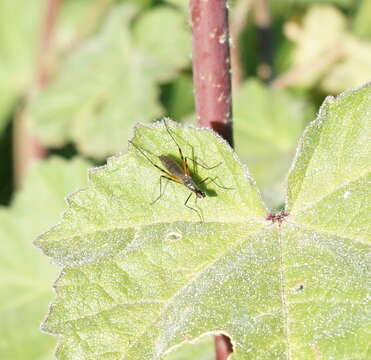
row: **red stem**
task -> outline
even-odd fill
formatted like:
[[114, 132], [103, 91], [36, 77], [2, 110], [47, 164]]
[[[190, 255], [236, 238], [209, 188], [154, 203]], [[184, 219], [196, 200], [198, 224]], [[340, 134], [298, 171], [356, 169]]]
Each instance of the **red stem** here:
[[[22, 109], [15, 118], [15, 123], [13, 135], [14, 141], [14, 176], [16, 188], [20, 184], [31, 162], [35, 159], [45, 158], [47, 154], [47, 150], [34, 136], [30, 134], [27, 128], [25, 119]], [[59, 8], [60, 0], [44, 0], [44, 5], [42, 21], [40, 28], [40, 32], [39, 47], [36, 61], [35, 76], [35, 82], [34, 86], [39, 87], [45, 86], [48, 81], [50, 73], [48, 63], [48, 55]]]
[[222, 136], [233, 146], [232, 128], [231, 83], [230, 62], [229, 34], [228, 27], [228, 11], [225, 0], [190, 0], [192, 32], [193, 38], [193, 76], [195, 91], [195, 99], [198, 122], [201, 126], [209, 127], [213, 129]]
[[50, 47], [51, 41], [53, 38], [54, 30], [57, 18], [60, 5], [60, 0], [44, 0], [44, 10], [41, 29], [40, 36], [39, 50], [37, 62], [37, 67], [36, 71], [37, 79], [37, 85], [41, 87], [45, 86], [48, 82], [50, 73], [48, 63], [48, 55]]
[[[210, 127], [218, 133], [233, 146], [232, 125], [232, 110], [230, 58], [228, 18], [228, 11], [226, 0], [190, 0], [193, 49], [193, 77], [195, 92], [195, 99], [198, 122], [201, 126]], [[229, 338], [223, 335], [215, 336], [216, 360], [227, 360], [232, 351], [232, 346]]]

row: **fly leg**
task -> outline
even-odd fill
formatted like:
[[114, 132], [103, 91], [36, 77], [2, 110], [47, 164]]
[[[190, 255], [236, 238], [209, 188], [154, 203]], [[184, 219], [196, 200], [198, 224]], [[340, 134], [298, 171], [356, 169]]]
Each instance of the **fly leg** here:
[[[167, 185], [169, 181], [174, 181], [171, 178], [164, 175], [163, 174], [160, 178], [160, 193], [159, 195], [155, 200], [150, 203], [152, 205], [156, 203], [162, 196], [165, 192], [166, 186]], [[162, 190], [162, 181], [163, 179], [167, 179], [167, 181], [165, 185]]]
[[[207, 170], [210, 170], [216, 168], [222, 164], [222, 162], [217, 163], [216, 165], [210, 166], [206, 166], [206, 165], [201, 163], [197, 161], [193, 158], [186, 157], [185, 159], [188, 160], [192, 161], [195, 166], [196, 163], [196, 165], [201, 167]], [[195, 172], [195, 168], [194, 166], [194, 170]], [[191, 145], [190, 146], [193, 148]]]
[[205, 178], [198, 183], [199, 184], [206, 183], [206, 181], [208, 181], [213, 183], [220, 188], [227, 190], [232, 190], [235, 188], [226, 187], [217, 183], [216, 180], [217, 178], [218, 180], [218, 177], [210, 178], [212, 177], [207, 177]]
[[[201, 211], [199, 211], [196, 209], [188, 205], [188, 202], [193, 194], [194, 193], [190, 193], [185, 202], [184, 205], [188, 208], [197, 213], [198, 217], [199, 217], [201, 222], [204, 222], [203, 216]], [[197, 202], [197, 197], [196, 200]]]
[[186, 142], [188, 146], [190, 146], [192, 150], [192, 158], [184, 156], [180, 146], [179, 145], [175, 138], [176, 134], [173, 134], [169, 127], [168, 126], [166, 121], [164, 118], [164, 123], [167, 131], [170, 136], [176, 145], [181, 159], [182, 165], [184, 171], [188, 176], [190, 173], [188, 164], [188, 160], [192, 161], [193, 165], [193, 174], [197, 173], [196, 165], [208, 170], [214, 169], [222, 164], [222, 161], [217, 164], [210, 167], [195, 160], [195, 156], [194, 149], [193, 145], [192, 145], [187, 142]]
[[170, 136], [175, 144], [177, 146], [181, 161], [183, 172], [188, 175], [190, 174], [189, 169], [187, 162], [187, 158], [185, 157], [184, 156], [182, 150], [168, 126], [166, 121], [167, 120], [163, 119], [164, 124], [167, 131]]
[[187, 144], [191, 149], [192, 153], [192, 157], [191, 158], [187, 157], [185, 158], [186, 162], [188, 160], [192, 161], [193, 165], [193, 172], [197, 174], [197, 170], [196, 165], [201, 167], [207, 170], [210, 170], [215, 168], [221, 165], [223, 163], [221, 162], [217, 163], [217, 164], [212, 166], [208, 166], [200, 162], [196, 161], [195, 151], [194, 150], [194, 146], [187, 142]]

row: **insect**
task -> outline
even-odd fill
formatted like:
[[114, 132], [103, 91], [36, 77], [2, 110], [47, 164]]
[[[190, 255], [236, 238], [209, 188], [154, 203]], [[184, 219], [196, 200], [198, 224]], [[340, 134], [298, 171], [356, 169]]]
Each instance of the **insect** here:
[[[211, 182], [223, 189], [232, 190], [232, 188], [225, 187], [215, 182], [218, 177], [210, 178], [212, 177], [207, 177], [198, 181], [196, 179], [196, 165], [208, 170], [213, 169], [221, 165], [221, 162], [213, 166], [209, 167], [197, 162], [194, 158], [194, 150], [193, 146], [189, 144], [192, 149], [192, 158], [183, 155], [182, 149], [176, 140], [165, 119], [163, 119], [164, 124], [167, 132], [178, 149], [179, 159], [175, 159], [168, 155], [154, 155], [159, 159], [163, 166], [163, 167], [156, 164], [148, 155], [149, 152], [133, 142], [129, 141], [151, 164], [164, 174], [160, 178], [160, 194], [151, 204], [156, 203], [162, 196], [164, 194], [165, 188], [162, 183], [163, 180], [175, 182], [183, 185], [191, 191], [184, 203], [186, 207], [197, 213], [202, 223], [204, 221], [201, 209], [198, 210], [189, 205], [189, 201], [194, 193], [195, 196], [195, 203], [197, 206], [197, 198], [205, 198], [207, 194], [200, 186], [209, 182]], [[193, 171], [191, 172], [187, 161], [192, 161], [193, 165]]]

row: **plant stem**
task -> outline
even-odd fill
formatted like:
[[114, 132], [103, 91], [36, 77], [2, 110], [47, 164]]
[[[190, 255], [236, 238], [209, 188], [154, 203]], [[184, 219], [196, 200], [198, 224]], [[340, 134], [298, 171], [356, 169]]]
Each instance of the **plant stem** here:
[[51, 42], [53, 38], [54, 30], [57, 18], [60, 5], [60, 0], [44, 0], [44, 10], [41, 29], [40, 34], [40, 39], [39, 48], [36, 71], [36, 78], [37, 86], [42, 87], [46, 85], [49, 79], [50, 74], [50, 70], [48, 64], [49, 51]]
[[225, 0], [214, 0], [210, 1], [196, 0], [190, 0], [191, 18], [193, 42], [193, 77], [195, 92], [195, 100], [198, 123], [203, 126], [212, 128], [229, 142], [233, 147], [232, 123], [230, 56], [228, 22], [228, 8]]
[[33, 160], [45, 158], [47, 154], [46, 149], [38, 142], [36, 138], [30, 135], [26, 122], [26, 119], [24, 115], [24, 109], [20, 109], [14, 118], [13, 137], [14, 178], [14, 185], [15, 189], [19, 188], [29, 166]]
[[[230, 58], [228, 18], [228, 8], [225, 0], [214, 0], [210, 1], [198, 0], [190, 0], [193, 50], [193, 77], [195, 92], [195, 99], [198, 122], [200, 125], [211, 128], [217, 132], [233, 146], [232, 125], [232, 108], [231, 85]], [[229, 338], [223, 335], [215, 336], [216, 360], [226, 360], [232, 352], [232, 346]]]
[[[26, 123], [26, 119], [24, 115], [24, 109], [21, 109], [16, 116], [14, 121], [15, 123], [13, 135], [14, 167], [14, 175], [15, 187], [19, 186], [30, 163], [35, 159], [40, 159], [46, 157], [47, 151], [39, 142], [35, 137], [30, 134]], [[45, 86], [49, 79], [48, 54], [59, 8], [60, 0], [44, 0], [44, 8], [40, 30], [39, 48], [37, 55], [35, 71], [35, 87], [41, 87]]]

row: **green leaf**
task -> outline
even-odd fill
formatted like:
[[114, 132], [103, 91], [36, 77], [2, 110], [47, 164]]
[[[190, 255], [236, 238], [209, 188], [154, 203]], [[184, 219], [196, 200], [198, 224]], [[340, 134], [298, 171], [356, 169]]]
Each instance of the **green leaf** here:
[[181, 12], [166, 6], [160, 6], [146, 12], [136, 23], [134, 29], [134, 36], [139, 48], [158, 66], [157, 77], [162, 80], [165, 80], [172, 77], [190, 63], [191, 45], [191, 38], [188, 26], [185, 17]]
[[[367, 351], [370, 337], [367, 331], [367, 279], [370, 274], [369, 248], [370, 234], [369, 204], [371, 203], [370, 180], [370, 125], [371, 85], [369, 84], [356, 91], [347, 92], [336, 98], [328, 97], [321, 108], [318, 117], [307, 129], [299, 146], [295, 161], [289, 175], [287, 210], [290, 214], [290, 221], [282, 232], [283, 255], [287, 257], [284, 274], [289, 289], [295, 289], [296, 284], [300, 284], [305, 288], [298, 294], [293, 293], [286, 299], [287, 323], [291, 325], [289, 330], [295, 339], [292, 353], [303, 359], [302, 354], [312, 351], [312, 358], [318, 358], [318, 353], [322, 358], [345, 359], [367, 358]], [[305, 347], [299, 343], [299, 339], [305, 339]]]
[[164, 105], [168, 112], [168, 115], [172, 118], [177, 119], [178, 122], [183, 121], [189, 116], [193, 116], [195, 111], [194, 98], [192, 75], [188, 74], [182, 74], [175, 79], [175, 81], [165, 86], [163, 92], [164, 96], [163, 101]]
[[34, 66], [35, 53], [35, 49], [38, 39], [41, 8], [40, 6], [41, 2], [37, 1], [9, 0], [1, 0], [0, 3], [0, 134], [4, 127], [9, 114], [17, 99], [21, 94], [32, 79]]
[[337, 93], [344, 89], [354, 87], [364, 83], [366, 79], [371, 79], [371, 65], [370, 61], [371, 55], [371, 41], [362, 41], [354, 37], [350, 36], [347, 39], [346, 44], [344, 44], [346, 54], [343, 59], [336, 64], [332, 69], [325, 74], [321, 85], [324, 90], [331, 93]]
[[[311, 6], [314, 4], [318, 3], [318, 0], [275, 0], [270, 3], [270, 10], [274, 16], [287, 16], [290, 12], [297, 11], [297, 9], [301, 9], [305, 6]], [[354, 0], [321, 0], [321, 4], [333, 4], [338, 6], [342, 8], [346, 8], [348, 11], [354, 7]], [[186, 0], [167, 0], [165, 1], [181, 9], [187, 13], [189, 9], [189, 2]], [[238, 0], [232, 0], [228, 2], [233, 9]]]
[[361, 0], [360, 2], [359, 0], [358, 8], [354, 17], [353, 24], [353, 29], [355, 33], [359, 36], [366, 38], [371, 36], [371, 2], [368, 0]]
[[337, 9], [328, 5], [317, 5], [310, 8], [303, 18], [302, 27], [291, 21], [286, 24], [286, 35], [297, 44], [293, 52], [293, 66], [297, 71], [297, 75], [294, 84], [305, 87], [310, 87], [319, 84], [320, 88], [327, 93], [337, 93], [348, 88], [359, 86], [371, 77], [371, 64], [369, 60], [371, 56], [371, 42], [361, 40], [348, 31], [347, 26], [347, 18]]
[[206, 336], [194, 343], [189, 344], [189, 343], [184, 344], [177, 348], [164, 358], [167, 360], [190, 360], [188, 359], [197, 360], [215, 360], [215, 348], [213, 339], [209, 336]]
[[173, 6], [181, 10], [186, 14], [189, 8], [189, 2], [186, 0], [166, 0], [166, 3], [168, 3]]
[[367, 188], [367, 181], [369, 181], [370, 157], [370, 147], [368, 142], [370, 134], [370, 83], [356, 92], [345, 93], [337, 98], [328, 97], [322, 106], [317, 120], [308, 127], [297, 152], [295, 163], [289, 175], [289, 186], [287, 206], [287, 210], [294, 215], [296, 221], [312, 226], [319, 223], [324, 230], [335, 231], [339, 234], [354, 237], [361, 241], [360, 234], [366, 234], [371, 222], [366, 221], [366, 209], [361, 207], [367, 203], [365, 198], [371, 194]]
[[234, 124], [236, 151], [245, 163], [249, 165], [252, 175], [261, 189], [265, 199], [271, 207], [276, 207], [284, 203], [284, 182], [286, 174], [294, 155], [297, 142], [302, 131], [309, 119], [313, 118], [314, 110], [312, 106], [302, 98], [292, 95], [286, 90], [278, 90], [272, 89], [255, 80], [248, 80], [240, 86], [234, 99]]
[[53, 37], [53, 51], [59, 55], [65, 53], [84, 39], [93, 33], [101, 23], [103, 18], [109, 7], [115, 0], [65, 0], [60, 4], [55, 31]]
[[[137, 11], [131, 3], [113, 8], [101, 32], [96, 36], [88, 40], [68, 56], [54, 79], [49, 86], [35, 96], [30, 106], [29, 115], [32, 127], [35, 133], [47, 146], [60, 146], [70, 140], [74, 141], [81, 152], [90, 156], [100, 158], [123, 150], [123, 145], [128, 138], [133, 124], [137, 122], [149, 122], [161, 115], [163, 110], [158, 100], [158, 84], [165, 74], [173, 73], [187, 62], [179, 59], [184, 55], [185, 29], [170, 31], [178, 43], [174, 44], [169, 40], [173, 44], [171, 54], [180, 54], [168, 60], [164, 59], [167, 52], [158, 51], [151, 57], [147, 56], [148, 47], [159, 46], [163, 38], [144, 36], [143, 31], [148, 31], [148, 26], [158, 26], [158, 22], [170, 21], [170, 25], [178, 25], [182, 19], [175, 11], [163, 8], [149, 12], [139, 19], [134, 37], [130, 28]], [[166, 23], [153, 30], [153, 35], [160, 29], [169, 33]]]
[[[206, 221], [201, 222], [193, 211], [182, 205], [189, 192], [182, 184], [170, 183], [159, 201], [150, 205], [159, 193], [159, 178], [161, 173], [132, 145], [127, 154], [110, 159], [106, 167], [91, 172], [89, 188], [69, 197], [69, 207], [60, 223], [38, 239], [37, 244], [64, 269], [55, 286], [57, 295], [44, 326], [46, 330], [59, 335], [58, 359], [96, 358], [138, 360], [161, 359], [181, 344], [197, 339], [203, 335], [223, 332], [231, 337], [234, 348], [233, 360], [260, 359], [357, 359], [366, 352], [370, 339], [367, 335], [367, 237], [370, 231], [364, 206], [370, 203], [370, 192], [365, 188], [366, 168], [371, 163], [367, 139], [371, 86], [326, 101], [317, 120], [310, 125], [301, 142], [289, 180], [288, 217], [281, 216], [282, 223], [266, 220], [266, 212], [255, 186], [230, 148], [210, 131], [180, 126], [168, 121], [169, 127], [187, 157], [192, 155], [191, 144], [199, 161], [209, 165], [222, 163], [210, 171], [199, 167], [199, 177], [218, 177], [218, 182], [233, 189], [222, 189], [212, 183], [206, 185], [208, 197], [197, 201]], [[176, 147], [162, 123], [149, 126], [139, 126], [133, 140], [156, 164], [161, 165], [156, 155], [165, 155], [179, 158]]]
[[52, 359], [55, 346], [55, 339], [48, 335], [41, 333], [39, 329], [41, 322], [45, 317], [45, 311], [49, 302], [53, 296], [51, 287], [53, 279], [57, 274], [56, 270], [43, 255], [32, 246], [32, 239], [41, 232], [46, 230], [48, 225], [57, 219], [64, 206], [64, 195], [85, 184], [87, 163], [81, 160], [65, 161], [58, 158], [54, 158], [33, 166], [25, 180], [23, 189], [18, 192], [10, 208], [2, 207], [0, 209], [0, 312], [0, 359], [23, 360]]
[[[119, 0], [64, 0], [60, 5], [57, 21], [57, 24], [53, 38], [53, 50], [59, 54], [59, 56], [69, 51], [83, 40], [92, 35], [101, 26], [110, 10], [115, 4], [119, 3]], [[140, 9], [151, 6], [152, 0], [124, 0], [120, 2], [129, 2], [133, 4]]]
[[[290, 10], [299, 9], [303, 8], [304, 6], [309, 7], [318, 4], [318, 0], [277, 0], [272, 3], [272, 12], [277, 15], [281, 15], [287, 16], [287, 14]], [[341, 8], [349, 10], [354, 6], [354, 0], [321, 0], [320, 3], [323, 4], [336, 5]]]

